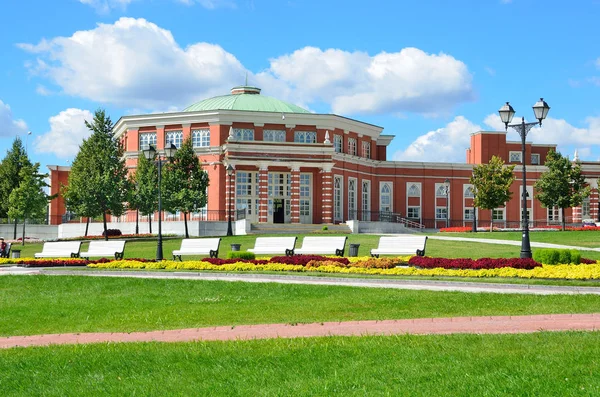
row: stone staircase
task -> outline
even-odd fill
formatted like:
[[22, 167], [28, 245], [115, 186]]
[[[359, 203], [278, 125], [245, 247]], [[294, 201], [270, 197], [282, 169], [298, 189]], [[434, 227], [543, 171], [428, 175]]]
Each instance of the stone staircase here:
[[[249, 234], [307, 234], [317, 232], [321, 232], [324, 225], [322, 224], [282, 224], [252, 223]], [[349, 227], [343, 223], [339, 225], [326, 225], [329, 233], [350, 233], [351, 231]]]

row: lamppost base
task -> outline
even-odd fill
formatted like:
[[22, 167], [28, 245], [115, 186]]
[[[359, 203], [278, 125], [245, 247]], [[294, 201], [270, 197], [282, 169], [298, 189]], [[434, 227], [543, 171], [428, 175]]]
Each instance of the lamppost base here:
[[531, 251], [521, 251], [520, 254], [520, 258], [523, 259], [530, 259], [532, 258], [532, 254]]

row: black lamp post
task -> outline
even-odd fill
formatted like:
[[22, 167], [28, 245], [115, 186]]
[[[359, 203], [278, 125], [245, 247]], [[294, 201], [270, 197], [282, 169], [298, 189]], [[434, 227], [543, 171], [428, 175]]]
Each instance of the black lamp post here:
[[[163, 161], [162, 156], [159, 154], [157, 159], [158, 171], [158, 236], [156, 256], [156, 261], [163, 261], [162, 223], [161, 225], [162, 214], [161, 184], [162, 165]], [[153, 145], [149, 145], [142, 151], [147, 160], [152, 160], [155, 158], [157, 151]], [[165, 147], [164, 152], [165, 158], [170, 161], [173, 157], [177, 149], [172, 142], [169, 147]]]
[[449, 216], [449, 197], [450, 185], [450, 181], [447, 177], [444, 182], [446, 198], [446, 228], [450, 227], [449, 226], [450, 221]]
[[232, 178], [234, 171], [234, 167], [230, 164], [228, 164], [226, 168], [226, 172], [228, 176], [229, 180], [229, 184], [227, 192], [228, 194], [228, 219], [227, 236], [231, 236], [233, 235], [232, 226], [232, 213], [231, 208], [232, 194], [231, 190], [232, 186]]
[[522, 155], [521, 157], [522, 165], [522, 243], [521, 247], [520, 258], [531, 258], [532, 256], [530, 245], [529, 232], [529, 223], [527, 209], [527, 195], [526, 172], [526, 136], [530, 129], [537, 125], [542, 126], [542, 120], [546, 118], [550, 108], [546, 102], [541, 98], [533, 107], [534, 114], [538, 122], [526, 123], [523, 117], [520, 124], [508, 124], [511, 122], [515, 112], [511, 105], [507, 102], [499, 111], [500, 117], [506, 128], [510, 127], [517, 131], [521, 137], [522, 149]]

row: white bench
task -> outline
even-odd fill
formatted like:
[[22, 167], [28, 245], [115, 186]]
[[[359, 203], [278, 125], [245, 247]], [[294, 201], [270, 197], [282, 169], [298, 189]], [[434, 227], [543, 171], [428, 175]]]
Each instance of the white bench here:
[[79, 257], [81, 242], [68, 241], [66, 242], [45, 242], [41, 253], [35, 253], [35, 258], [70, 257], [75, 258]]
[[90, 241], [87, 252], [82, 252], [79, 256], [83, 258], [98, 257], [104, 257], [113, 256], [117, 259], [123, 259], [125, 245], [127, 241]]
[[198, 238], [196, 239], [183, 239], [181, 242], [181, 246], [179, 250], [172, 250], [173, 260], [177, 258], [181, 261], [181, 255], [208, 255], [212, 258], [217, 258], [221, 238]]
[[345, 245], [347, 238], [346, 236], [322, 236], [318, 237], [314, 236], [308, 236], [303, 238], [302, 246], [294, 251], [294, 254], [308, 254], [331, 255], [343, 256], [344, 254]]
[[397, 236], [381, 236], [380, 238], [378, 247], [371, 250], [371, 256], [378, 257], [382, 254], [397, 255], [411, 255], [424, 256], [427, 236], [403, 235]]
[[255, 241], [255, 247], [247, 250], [256, 254], [279, 254], [283, 255], [290, 256], [294, 254], [294, 250], [295, 244], [297, 237], [257, 237]]

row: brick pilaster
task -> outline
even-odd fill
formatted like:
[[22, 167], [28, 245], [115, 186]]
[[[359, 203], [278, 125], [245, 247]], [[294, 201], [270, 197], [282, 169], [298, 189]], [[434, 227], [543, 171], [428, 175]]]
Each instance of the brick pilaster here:
[[291, 223], [300, 223], [300, 210], [299, 206], [300, 196], [300, 170], [299, 166], [293, 165], [291, 171]]
[[258, 219], [260, 223], [264, 223], [268, 222], [268, 166], [262, 164], [259, 168], [258, 178], [259, 186], [259, 210]]

